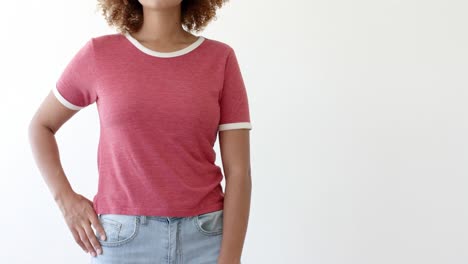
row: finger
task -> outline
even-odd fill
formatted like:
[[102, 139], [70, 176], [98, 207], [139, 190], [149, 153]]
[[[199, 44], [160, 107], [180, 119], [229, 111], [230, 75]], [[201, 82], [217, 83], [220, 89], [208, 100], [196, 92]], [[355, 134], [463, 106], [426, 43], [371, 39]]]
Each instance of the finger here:
[[99, 220], [98, 216], [95, 214], [94, 213], [91, 217], [90, 222], [91, 220], [92, 225], [96, 231], [100, 234], [102, 240], [106, 240], [106, 236], [105, 231], [100, 221]]
[[84, 227], [87, 234], [89, 240], [93, 246], [93, 247], [97, 254], [102, 254], [102, 249], [100, 244], [96, 237], [94, 232], [89, 224]]
[[95, 256], [96, 254], [93, 247], [88, 238], [88, 234], [87, 236], [86, 232], [83, 227], [82, 227], [78, 229], [79, 231], [79, 235], [81, 240], [85, 245], [88, 251], [91, 255]]
[[76, 230], [72, 230], [72, 234], [75, 241], [87, 254], [88, 252], [85, 246], [81, 240], [81, 239], [77, 231]]

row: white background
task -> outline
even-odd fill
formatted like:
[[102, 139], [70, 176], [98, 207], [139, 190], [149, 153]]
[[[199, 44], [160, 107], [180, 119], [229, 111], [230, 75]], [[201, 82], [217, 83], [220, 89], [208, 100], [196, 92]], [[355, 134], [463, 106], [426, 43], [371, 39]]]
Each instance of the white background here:
[[[226, 5], [201, 35], [228, 43], [235, 49], [247, 87], [253, 128], [251, 132], [251, 153], [253, 188], [250, 220], [241, 263], [400, 264], [468, 264], [468, 29], [468, 2], [460, 0], [352, 1], [258, 1], [236, 0]], [[53, 86], [67, 62], [90, 37], [113, 33], [96, 7], [96, 1], [6, 1], [2, 2], [0, 57], [2, 99], [0, 105], [1, 134], [0, 141], [0, 184], [1, 218], [0, 263], [87, 263], [90, 257], [75, 243], [34, 162], [28, 141], [27, 128], [32, 115]], [[97, 168], [96, 155], [99, 131], [96, 104], [82, 110], [60, 129], [56, 136], [64, 169], [75, 190], [91, 199], [97, 189]], [[219, 147], [217, 143], [217, 164], [220, 165]]]

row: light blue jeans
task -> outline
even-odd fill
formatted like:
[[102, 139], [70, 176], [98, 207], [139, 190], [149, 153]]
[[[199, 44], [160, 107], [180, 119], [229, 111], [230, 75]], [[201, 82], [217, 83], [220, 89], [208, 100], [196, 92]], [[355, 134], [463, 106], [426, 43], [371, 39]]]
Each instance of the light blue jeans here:
[[158, 264], [217, 264], [222, 239], [223, 227], [223, 210], [220, 210], [189, 217], [174, 217], [135, 215], [112, 214], [99, 214], [98, 216], [107, 236], [107, 240], [101, 240], [99, 232], [95, 232], [96, 237], [101, 244], [103, 252], [95, 257], [91, 256], [91, 263], [120, 264], [129, 263], [136, 264], [140, 263], [145, 264], [153, 263]]

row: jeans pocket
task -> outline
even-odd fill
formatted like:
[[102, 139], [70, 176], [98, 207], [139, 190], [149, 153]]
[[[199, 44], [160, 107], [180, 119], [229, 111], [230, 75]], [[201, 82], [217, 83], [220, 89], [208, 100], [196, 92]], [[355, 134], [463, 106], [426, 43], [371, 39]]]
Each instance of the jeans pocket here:
[[198, 215], [193, 218], [193, 222], [197, 228], [197, 230], [201, 233], [205, 235], [218, 235], [222, 234], [223, 230], [223, 209], [211, 212]]
[[114, 214], [99, 214], [98, 217], [100, 222], [104, 229], [106, 237], [106, 240], [102, 240], [98, 231], [96, 231], [96, 236], [98, 240], [103, 247], [107, 246], [111, 247], [115, 246], [119, 246], [127, 243], [134, 239], [138, 233], [139, 229], [139, 217], [134, 215]]

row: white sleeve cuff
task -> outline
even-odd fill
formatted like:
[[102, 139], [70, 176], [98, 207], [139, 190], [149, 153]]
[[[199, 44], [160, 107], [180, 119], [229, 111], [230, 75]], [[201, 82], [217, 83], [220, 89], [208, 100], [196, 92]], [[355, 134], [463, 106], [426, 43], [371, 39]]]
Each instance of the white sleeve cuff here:
[[57, 87], [55, 86], [52, 91], [58, 100], [59, 101], [66, 107], [72, 110], [79, 110], [84, 108], [85, 107], [78, 106], [71, 103], [62, 96], [57, 89]]
[[229, 130], [234, 129], [252, 129], [252, 126], [250, 122], [238, 122], [234, 123], [228, 123], [219, 125], [218, 130], [219, 131]]

